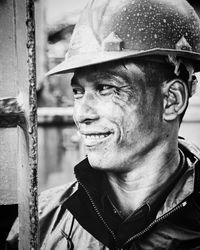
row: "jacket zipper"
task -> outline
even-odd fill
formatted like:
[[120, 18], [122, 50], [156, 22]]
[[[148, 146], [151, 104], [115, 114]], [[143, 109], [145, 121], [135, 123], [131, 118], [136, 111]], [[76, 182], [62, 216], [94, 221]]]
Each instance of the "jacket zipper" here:
[[111, 234], [116, 244], [117, 242], [117, 238], [114, 232], [110, 228], [104, 219], [97, 207], [90, 194], [86, 187], [78, 180], [78, 182], [82, 187], [86, 193], [95, 211], [99, 218], [105, 226], [107, 229]]
[[[124, 246], [129, 243], [133, 240], [141, 236], [147, 232], [155, 225], [159, 223], [164, 220], [172, 214], [176, 212], [187, 205], [187, 203], [185, 200], [184, 202], [177, 206], [173, 209], [167, 213], [155, 220], [151, 223], [150, 223], [148, 227], [147, 227], [143, 230], [136, 234], [130, 238], [123, 244], [122, 248], [115, 248], [124, 250], [123, 249]], [[89, 192], [85, 186], [78, 180], [78, 182], [82, 187], [85, 191], [93, 207], [99, 218], [105, 226], [107, 229], [111, 234], [116, 244], [117, 242], [117, 238], [114, 232], [110, 228], [106, 222], [98, 209]]]
[[145, 229], [138, 233], [133, 236], [126, 241], [123, 245], [124, 246], [129, 243], [133, 240], [139, 237], [147, 232], [155, 225], [166, 219], [168, 217], [179, 210], [187, 205], [187, 203], [185, 200], [184, 202], [177, 206], [173, 209], [167, 213], [157, 219], [156, 219], [151, 223], [150, 223], [148, 227], [145, 228]]

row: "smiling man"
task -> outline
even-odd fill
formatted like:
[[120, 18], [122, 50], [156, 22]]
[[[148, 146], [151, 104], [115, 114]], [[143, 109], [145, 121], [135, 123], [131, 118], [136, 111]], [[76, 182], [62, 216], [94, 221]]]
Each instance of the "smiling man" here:
[[197, 82], [194, 73], [200, 70], [200, 21], [193, 8], [184, 0], [93, 0], [88, 4], [75, 28], [65, 61], [50, 71], [48, 75], [74, 72], [71, 84], [74, 95], [74, 120], [81, 135], [86, 149], [87, 157], [75, 167], [76, 182], [69, 187], [63, 186], [42, 193], [39, 202], [40, 207], [41, 249], [74, 249], [78, 250], [91, 249], [140, 249], [144, 250], [167, 249], [200, 249], [200, 153], [196, 147], [189, 144], [183, 139], [178, 139], [179, 129], [183, 117], [188, 105], [189, 99], [193, 94]]
[[74, 94], [75, 101], [74, 106], [74, 120], [79, 130], [82, 135], [89, 161], [92, 167], [95, 168], [109, 171], [125, 173], [136, 168], [138, 160], [144, 159], [143, 157], [147, 156], [147, 150], [149, 151], [162, 140], [165, 142], [162, 120], [162, 114], [163, 110], [161, 102], [161, 87], [151, 87], [148, 78], [149, 77], [145, 71], [146, 68], [153, 69], [148, 63], [136, 63], [128, 62], [123, 65], [119, 62], [114, 65], [112, 62], [105, 64], [77, 70], [76, 71], [72, 80], [72, 87]]

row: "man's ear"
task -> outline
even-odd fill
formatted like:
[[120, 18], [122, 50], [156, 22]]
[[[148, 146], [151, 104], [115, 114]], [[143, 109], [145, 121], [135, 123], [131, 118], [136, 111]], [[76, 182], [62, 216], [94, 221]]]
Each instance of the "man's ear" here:
[[164, 98], [163, 103], [163, 116], [164, 120], [169, 121], [175, 120], [185, 109], [187, 107], [188, 97], [188, 92], [187, 88], [186, 83], [179, 79], [174, 79], [170, 81], [163, 83], [163, 94]]

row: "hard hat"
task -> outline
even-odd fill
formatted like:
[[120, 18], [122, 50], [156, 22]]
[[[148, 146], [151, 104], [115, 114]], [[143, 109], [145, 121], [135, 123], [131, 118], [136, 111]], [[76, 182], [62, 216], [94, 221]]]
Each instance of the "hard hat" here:
[[71, 38], [68, 51], [63, 62], [58, 65], [48, 72], [47, 75], [71, 72], [78, 68], [120, 59], [125, 58], [134, 58], [147, 57], [153, 59], [169, 55], [184, 58], [192, 62], [196, 71], [200, 70], [200, 21], [196, 13], [186, 0], [91, 0], [84, 10], [75, 28]]

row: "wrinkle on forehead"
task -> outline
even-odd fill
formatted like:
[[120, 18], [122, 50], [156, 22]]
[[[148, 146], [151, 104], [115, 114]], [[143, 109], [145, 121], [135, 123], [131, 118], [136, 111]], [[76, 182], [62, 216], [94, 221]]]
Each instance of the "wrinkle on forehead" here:
[[115, 80], [120, 79], [126, 84], [130, 84], [130, 85], [143, 82], [145, 81], [145, 74], [143, 68], [135, 63], [131, 62], [125, 62], [121, 61], [117, 64], [112, 62], [109, 63], [96, 65], [84, 68], [78, 69], [75, 71], [74, 78], [76, 79], [80, 78], [84, 78], [88, 81], [93, 81], [91, 82], [97, 81], [101, 81], [107, 79], [111, 79]]

